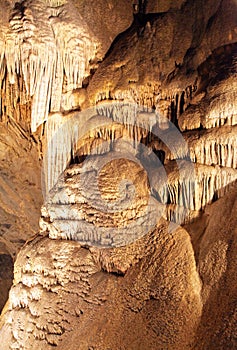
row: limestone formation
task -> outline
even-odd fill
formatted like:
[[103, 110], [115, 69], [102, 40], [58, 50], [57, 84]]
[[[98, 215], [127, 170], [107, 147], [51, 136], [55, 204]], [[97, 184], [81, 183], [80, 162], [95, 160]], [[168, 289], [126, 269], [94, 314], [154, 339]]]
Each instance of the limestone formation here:
[[[180, 344], [179, 349], [185, 349], [193, 339], [202, 307], [200, 296], [201, 285], [197, 271], [189, 236], [181, 227], [171, 235], [167, 233], [167, 224], [163, 223], [151, 234], [129, 247], [113, 252], [114, 257], [103, 257], [103, 250], [98, 257], [98, 249], [95, 253], [81, 247], [78, 243], [71, 241], [54, 241], [40, 236], [22, 250], [15, 265], [15, 281], [10, 293], [8, 310], [2, 314], [5, 325], [1, 334], [4, 342], [3, 350], [8, 349], [8, 344], [12, 344], [15, 348], [50, 348], [56, 346], [60, 349], [80, 349], [95, 348], [99, 349], [116, 348], [120, 342], [123, 349], [155, 348], [165, 346], [174, 350]], [[177, 279], [178, 283], [170, 280], [171, 275]], [[185, 339], [187, 330], [191, 337]], [[106, 269], [106, 260], [111, 267]], [[125, 262], [120, 256], [127, 256]], [[18, 322], [13, 326], [14, 318]], [[172, 322], [172, 329], [168, 324]]]
[[237, 156], [236, 152], [237, 110], [237, 0], [112, 1], [108, 0], [89, 1], [63, 0], [1, 0], [0, 25], [0, 230], [0, 308], [3, 308], [0, 320], [0, 350], [54, 349], [83, 350], [191, 350], [233, 350], [237, 348], [236, 281], [236, 208]]

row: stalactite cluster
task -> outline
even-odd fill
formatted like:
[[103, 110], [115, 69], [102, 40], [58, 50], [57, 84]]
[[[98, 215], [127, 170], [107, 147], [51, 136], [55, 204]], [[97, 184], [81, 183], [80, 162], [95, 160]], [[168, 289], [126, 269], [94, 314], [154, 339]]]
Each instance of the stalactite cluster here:
[[[236, 142], [237, 120], [237, 42], [235, 0], [116, 1], [110, 0], [14, 0], [1, 2], [6, 16], [0, 15], [0, 114], [2, 135], [0, 139], [0, 161], [7, 169], [0, 169], [0, 211], [4, 218], [0, 226], [0, 262], [14, 261], [5, 252], [13, 246], [21, 226], [17, 223], [23, 220], [24, 230], [21, 241], [22, 248], [15, 263], [13, 284], [0, 323], [1, 350], [52, 349], [96, 349], [219, 350], [236, 348], [234, 304], [236, 300], [236, 201], [237, 163]], [[36, 198], [41, 193], [39, 175], [41, 169], [44, 204]], [[37, 215], [37, 235], [28, 241]], [[29, 161], [31, 148], [35, 151], [33, 161]], [[0, 293], [4, 282], [0, 271]], [[40, 161], [36, 165], [38, 147]], [[15, 189], [20, 182], [22, 189]]]
[[92, 35], [80, 15], [71, 16], [72, 4], [56, 4], [52, 7], [46, 2], [38, 0], [33, 2], [29, 0], [21, 3], [16, 3], [10, 14], [9, 26], [3, 33], [0, 43], [0, 59], [1, 111], [2, 119], [13, 116], [20, 119], [20, 106], [30, 103], [31, 107], [27, 115], [30, 120], [32, 133], [36, 131], [37, 127], [47, 120], [49, 112], [57, 112], [61, 110], [62, 97], [64, 93], [81, 87], [83, 80], [89, 73], [89, 62], [96, 56], [96, 39]]

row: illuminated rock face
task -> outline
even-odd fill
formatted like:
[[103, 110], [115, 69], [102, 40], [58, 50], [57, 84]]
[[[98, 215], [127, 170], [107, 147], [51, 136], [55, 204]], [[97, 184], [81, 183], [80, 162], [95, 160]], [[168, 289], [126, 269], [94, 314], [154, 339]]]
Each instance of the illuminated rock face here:
[[[1, 80], [3, 80], [5, 87], [2, 92], [2, 111], [13, 106], [20, 97], [20, 104], [24, 104], [27, 101], [31, 102], [31, 129], [34, 133], [38, 126], [42, 124], [47, 118], [50, 111], [58, 111], [61, 106], [62, 94], [68, 90], [76, 89], [82, 86], [82, 81], [89, 72], [89, 61], [95, 57], [96, 53], [96, 40], [92, 38], [89, 30], [80, 15], [76, 16], [68, 15], [74, 11], [69, 4], [55, 7], [47, 6], [47, 2], [42, 1], [15, 3], [14, 8], [9, 11], [9, 26], [3, 33], [1, 40]], [[4, 102], [6, 94], [11, 94], [8, 103]], [[20, 86], [21, 91], [16, 88]], [[5, 74], [8, 79], [5, 79]]]
[[[22, 248], [15, 263], [14, 280], [0, 323], [1, 345], [3, 349], [48, 349], [89, 350], [122, 349], [213, 350], [236, 349], [236, 246], [236, 123], [237, 107], [236, 62], [237, 44], [236, 19], [237, 5], [235, 0], [210, 1], [121, 1], [116, 4], [111, 0], [87, 1], [27, 1], [3, 3], [5, 16], [1, 17], [0, 50], [1, 110], [2, 119], [1, 164], [5, 169], [0, 178], [3, 195], [0, 204], [2, 216], [1, 261], [18, 251], [20, 245], [36, 232], [40, 233]], [[41, 209], [40, 227], [38, 223], [41, 202], [39, 181], [41, 165], [44, 179], [43, 190], [45, 202]], [[11, 279], [11, 271], [6, 275], [1, 275], [0, 286]], [[109, 48], [110, 42], [120, 33]]]
[[[202, 306], [200, 295], [201, 284], [195, 266], [195, 262], [189, 236], [181, 227], [170, 236], [167, 232], [167, 225], [164, 221], [153, 233], [129, 246], [115, 250], [101, 250], [89, 251], [73, 241], [55, 241], [40, 237], [32, 242], [18, 257], [15, 270], [15, 284], [10, 293], [9, 307], [12, 311], [5, 315], [9, 329], [0, 334], [4, 340], [2, 349], [8, 349], [8, 344], [13, 344], [15, 348], [34, 349], [44, 347], [49, 350], [53, 345], [61, 349], [86, 349], [92, 347], [99, 349], [116, 348], [120, 342], [124, 348], [136, 349], [140, 347], [152, 349], [166, 344], [167, 348], [179, 349], [184, 349], [193, 338]], [[18, 320], [11, 334], [12, 324], [11, 317]], [[177, 275], [177, 283], [172, 283], [169, 277]], [[190, 336], [187, 341], [186, 337], [188, 331]], [[172, 322], [172, 328], [167, 324]]]
[[[34, 1], [29, 0], [6, 6], [5, 18], [0, 18], [3, 30], [0, 39], [1, 52], [0, 59], [0, 80], [3, 87], [1, 91], [1, 114], [5, 117], [10, 114], [19, 120], [21, 116], [20, 106], [28, 103], [31, 107], [31, 129], [33, 133], [47, 119], [50, 112], [56, 112], [62, 109], [70, 110], [74, 107], [79, 107], [71, 96], [73, 90], [82, 88], [83, 81], [90, 73], [90, 69], [94, 68], [93, 63], [105, 55], [104, 38], [99, 38], [88, 26], [85, 21], [75, 8], [72, 1]], [[130, 23], [132, 16], [128, 14], [124, 21], [120, 21], [120, 30], [125, 29]], [[114, 29], [110, 34], [110, 38], [106, 40], [107, 47], [117, 33]], [[111, 11], [113, 12], [113, 5]]]

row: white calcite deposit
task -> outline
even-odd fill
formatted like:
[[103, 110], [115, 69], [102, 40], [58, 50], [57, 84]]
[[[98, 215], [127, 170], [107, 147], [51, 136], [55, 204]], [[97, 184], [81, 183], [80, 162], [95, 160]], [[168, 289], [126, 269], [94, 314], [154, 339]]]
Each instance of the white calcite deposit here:
[[16, 2], [9, 14], [9, 27], [5, 28], [1, 36], [0, 45], [0, 73], [1, 85], [5, 78], [5, 74], [7, 74], [7, 82], [5, 82], [5, 89], [1, 90], [2, 94], [1, 99], [4, 106], [5, 92], [8, 92], [9, 86], [13, 90], [12, 94], [9, 98], [8, 104], [13, 105], [16, 98], [14, 91], [21, 83], [23, 91], [19, 92], [22, 105], [27, 101], [31, 101], [31, 129], [34, 133], [38, 126], [48, 119], [48, 113], [60, 110], [63, 93], [82, 87], [82, 81], [89, 73], [89, 61], [95, 57], [97, 50], [98, 43], [92, 35], [80, 14], [76, 13], [71, 3], [65, 2], [43, 1], [39, 0], [33, 1], [28, 0], [23, 3]]

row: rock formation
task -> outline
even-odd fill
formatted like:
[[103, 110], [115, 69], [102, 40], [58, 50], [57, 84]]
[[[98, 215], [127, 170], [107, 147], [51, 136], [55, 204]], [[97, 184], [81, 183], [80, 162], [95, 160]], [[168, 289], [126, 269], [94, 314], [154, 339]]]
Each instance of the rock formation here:
[[81, 349], [168, 350], [237, 349], [236, 281], [236, 204], [237, 156], [236, 152], [237, 94], [237, 0], [116, 1], [35, 0], [13, 1], [1, 0], [3, 12], [0, 17], [0, 71], [1, 91], [0, 98], [1, 126], [0, 147], [1, 225], [0, 248], [0, 308], [6, 303], [0, 319], [1, 349]]

